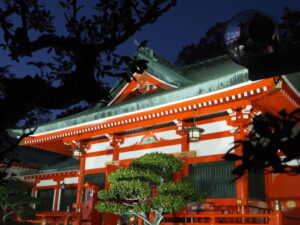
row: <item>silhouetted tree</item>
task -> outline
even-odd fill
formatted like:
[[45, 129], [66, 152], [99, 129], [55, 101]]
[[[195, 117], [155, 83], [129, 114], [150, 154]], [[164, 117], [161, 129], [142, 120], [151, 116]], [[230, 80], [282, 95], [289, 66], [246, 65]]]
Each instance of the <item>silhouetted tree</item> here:
[[300, 40], [300, 11], [294, 10], [292, 10], [287, 7], [285, 7], [283, 16], [281, 18], [281, 23], [279, 24], [280, 34], [282, 41], [288, 42], [289, 45], [299, 46]]
[[[236, 141], [234, 147], [227, 152], [223, 158], [228, 161], [241, 161], [241, 163], [231, 172], [239, 178], [246, 172], [283, 173], [293, 175], [300, 174], [300, 128], [299, 124], [300, 120], [300, 108], [288, 114], [284, 109], [276, 116], [268, 114], [256, 116], [253, 120], [253, 127], [246, 139]], [[240, 146], [242, 147], [242, 156], [231, 152]], [[288, 164], [293, 160], [297, 160], [297, 164], [290, 165]]]
[[[27, 65], [36, 67], [38, 72], [29, 76], [22, 75], [21, 79], [10, 72], [11, 65], [0, 67], [0, 151], [4, 151], [12, 144], [5, 129], [15, 126], [17, 122], [25, 117], [34, 110], [41, 109], [62, 109], [84, 100], [91, 105], [108, 97], [108, 87], [102, 80], [104, 75], [127, 77], [129, 73], [143, 70], [146, 66], [146, 62], [137, 59], [119, 55], [115, 53], [116, 47], [123, 43], [146, 24], [154, 23], [160, 16], [176, 4], [176, 0], [95, 0], [93, 9], [83, 11], [85, 1], [70, 0], [58, 1], [64, 12], [58, 24], [53, 21], [58, 11], [51, 11], [38, 0], [3, 0], [0, 6], [0, 25], [1, 33], [0, 46], [3, 50], [1, 54], [7, 54], [14, 63], [28, 62]], [[44, 52], [50, 59], [38, 59], [33, 55], [37, 52]]]
[[205, 60], [219, 56], [225, 54], [225, 50], [223, 47], [223, 37], [225, 28], [227, 24], [227, 22], [219, 22], [214, 25], [210, 28], [208, 30], [205, 34], [205, 36], [201, 38], [197, 44], [193, 44], [185, 46], [183, 48], [180, 53], [179, 53], [175, 63], [176, 64], [180, 66], [188, 65]]
[[[184, 46], [178, 55], [175, 64], [182, 66], [189, 65], [198, 62], [202, 61], [222, 55], [226, 54], [223, 44], [223, 38], [225, 29], [228, 21], [223, 22], [219, 22], [214, 25], [205, 33], [204, 37], [201, 37], [198, 43]], [[300, 38], [300, 11], [292, 10], [287, 7], [285, 7], [283, 14], [280, 21], [278, 21], [278, 31], [280, 36], [280, 40], [283, 44], [288, 45], [292, 45], [299, 46]]]

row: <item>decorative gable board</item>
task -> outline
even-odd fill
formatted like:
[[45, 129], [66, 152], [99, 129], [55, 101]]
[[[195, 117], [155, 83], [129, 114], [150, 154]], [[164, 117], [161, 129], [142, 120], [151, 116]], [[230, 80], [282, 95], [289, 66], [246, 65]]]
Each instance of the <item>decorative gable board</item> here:
[[155, 152], [159, 152], [167, 154], [172, 154], [181, 152], [181, 145], [179, 144], [175, 145], [165, 146], [164, 147], [150, 148], [141, 150], [125, 152], [121, 152], [120, 155], [120, 160], [133, 159], [138, 158], [146, 154]]
[[123, 102], [124, 101], [140, 95], [149, 93], [154, 92], [160, 90], [169, 90], [177, 87], [173, 85], [167, 83], [151, 75], [146, 72], [142, 73], [144, 74], [139, 74], [135, 73], [133, 78], [130, 83], [126, 84], [124, 87], [108, 105], [110, 105]]

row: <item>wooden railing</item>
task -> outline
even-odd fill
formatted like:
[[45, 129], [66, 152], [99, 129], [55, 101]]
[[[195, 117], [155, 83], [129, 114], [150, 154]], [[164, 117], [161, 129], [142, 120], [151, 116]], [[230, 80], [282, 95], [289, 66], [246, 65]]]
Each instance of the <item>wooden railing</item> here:
[[278, 225], [282, 225], [282, 221], [277, 218], [282, 216], [275, 214], [279, 212], [277, 212], [274, 214], [234, 214], [230, 215], [222, 214], [204, 215], [206, 214], [198, 215], [165, 215], [164, 222], [160, 225], [191, 225], [189, 224], [198, 225], [205, 225], [212, 224], [216, 225], [221, 224], [219, 225], [226, 224], [237, 224], [250, 225], [259, 224]]
[[204, 211], [200, 213], [194, 214], [177, 214], [179, 213], [165, 215], [162, 225], [191, 225], [189, 224], [198, 225], [208, 225], [214, 224], [212, 225], [225, 224], [229, 225], [237, 224], [250, 225], [258, 224], [279, 225], [283, 225], [283, 216], [281, 211], [273, 211], [268, 213], [250, 214], [251, 213], [245, 214], [238, 213], [232, 214], [225, 214], [220, 211], [207, 210], [209, 211]]
[[245, 206], [241, 209], [236, 206], [218, 206], [207, 204], [192, 204], [187, 207], [183, 210], [170, 214], [165, 215], [162, 225], [209, 225], [216, 225], [220, 224], [235, 225], [239, 224], [248, 225], [262, 224], [273, 225], [283, 225], [283, 216], [279, 206], [276, 210], [270, 210], [262, 208], [249, 207]]
[[76, 223], [77, 213], [75, 212], [65, 211], [67, 212], [49, 212], [37, 213], [36, 216], [37, 218], [34, 220], [24, 220], [18, 219], [18, 221], [24, 221], [32, 223], [37, 223], [43, 225], [55, 225], [62, 224], [67, 225], [72, 224], [72, 225]]

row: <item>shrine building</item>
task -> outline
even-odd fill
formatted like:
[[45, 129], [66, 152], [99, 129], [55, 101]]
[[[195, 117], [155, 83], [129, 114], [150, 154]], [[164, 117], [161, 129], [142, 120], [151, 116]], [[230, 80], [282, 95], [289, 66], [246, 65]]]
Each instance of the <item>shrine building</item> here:
[[[235, 140], [244, 140], [255, 115], [266, 113], [276, 114], [283, 109], [290, 112], [300, 107], [300, 74], [292, 74], [284, 77], [277, 83], [271, 78], [255, 81], [248, 80], [248, 70], [236, 64], [226, 56], [222, 56], [181, 68], [172, 65], [154, 53], [152, 49], [143, 47], [136, 53], [138, 58], [148, 60], [148, 68], [141, 74], [133, 74], [134, 79], [129, 82], [122, 80], [110, 91], [110, 98], [107, 104], [100, 103], [91, 108], [76, 114], [38, 125], [33, 134], [23, 139], [22, 145], [29, 146], [38, 151], [48, 151], [76, 157], [42, 169], [23, 173], [23, 178], [33, 181], [33, 194], [42, 200], [42, 204], [37, 206], [38, 214], [34, 224], [82, 224], [87, 225], [118, 224], [118, 217], [110, 214], [100, 214], [93, 207], [97, 200], [97, 190], [109, 187], [106, 179], [109, 173], [118, 168], [125, 167], [134, 159], [151, 152], [160, 152], [173, 155], [183, 161], [184, 167], [177, 176], [189, 176], [195, 185], [196, 190], [207, 193], [209, 199], [204, 203], [192, 203], [184, 210], [165, 217], [161, 225], [182, 224], [246, 224], [293, 225], [300, 224], [300, 177], [281, 174], [246, 174], [236, 181], [231, 173], [237, 162], [224, 161], [222, 157], [233, 145]], [[189, 135], [188, 131], [195, 127], [200, 128], [201, 134], [200, 140]], [[22, 135], [24, 131], [12, 128], [9, 135], [17, 137]], [[236, 153], [241, 155], [241, 148], [236, 148]], [[289, 165], [298, 165], [296, 161], [290, 161]], [[142, 223], [132, 220], [129, 224]]]

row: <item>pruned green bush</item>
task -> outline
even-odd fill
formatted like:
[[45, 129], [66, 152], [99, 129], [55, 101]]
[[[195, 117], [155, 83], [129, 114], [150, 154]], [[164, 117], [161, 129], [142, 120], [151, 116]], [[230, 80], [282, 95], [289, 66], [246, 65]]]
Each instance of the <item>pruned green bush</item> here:
[[[167, 213], [182, 209], [190, 202], [200, 202], [205, 199], [204, 195], [196, 192], [192, 184], [186, 181], [172, 181], [176, 172], [182, 168], [182, 162], [174, 157], [172, 156], [161, 153], [149, 153], [133, 161], [128, 168], [116, 170], [109, 175], [108, 180], [110, 184], [110, 190], [102, 190], [98, 192], [99, 201], [95, 207], [100, 212], [107, 212], [122, 215], [126, 215], [138, 217], [144, 220], [145, 224], [152, 225], [158, 225], [162, 220], [165, 213]], [[149, 212], [155, 212], [154, 219], [150, 223], [149, 216]], [[151, 189], [157, 189], [158, 193], [154, 195]]]

